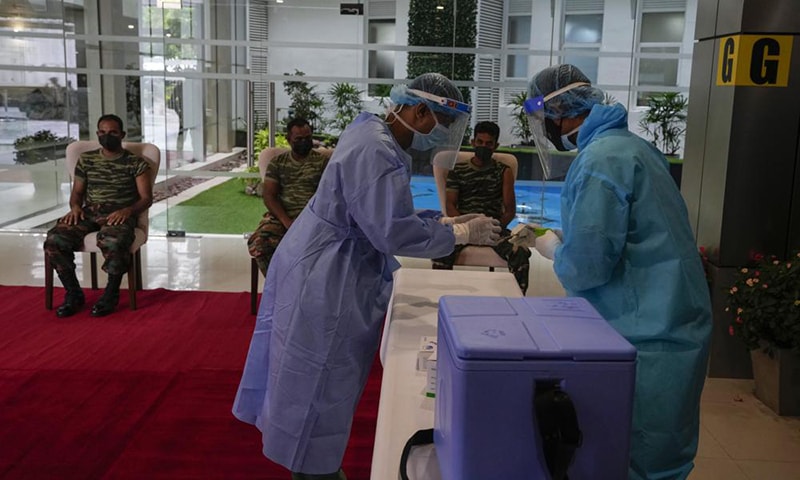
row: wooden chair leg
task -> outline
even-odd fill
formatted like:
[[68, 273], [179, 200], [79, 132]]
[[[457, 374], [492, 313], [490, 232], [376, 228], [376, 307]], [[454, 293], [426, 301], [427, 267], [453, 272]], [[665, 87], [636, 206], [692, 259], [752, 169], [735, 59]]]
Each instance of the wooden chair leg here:
[[136, 289], [140, 291], [143, 290], [142, 266], [141, 259], [141, 248], [134, 253], [135, 266], [136, 270], [136, 276], [137, 280]]
[[251, 314], [255, 315], [257, 312], [258, 286], [259, 278], [259, 274], [260, 274], [257, 263], [255, 259], [251, 258]]
[[95, 252], [90, 252], [90, 258], [91, 280], [91, 285], [93, 290], [98, 290], [97, 265], [97, 258]]
[[128, 282], [129, 300], [129, 304], [130, 310], [136, 310], [136, 294], [137, 286], [139, 283], [135, 261], [136, 254], [132, 254], [131, 256], [129, 268], [128, 273]]
[[52, 310], [53, 302], [53, 269], [47, 256], [45, 254], [45, 262], [44, 266], [45, 270], [45, 306], [47, 310]]

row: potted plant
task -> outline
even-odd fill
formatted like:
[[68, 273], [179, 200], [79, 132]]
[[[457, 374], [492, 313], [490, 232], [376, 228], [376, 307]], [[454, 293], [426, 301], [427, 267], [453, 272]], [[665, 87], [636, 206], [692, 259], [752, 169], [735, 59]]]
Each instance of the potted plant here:
[[780, 415], [800, 415], [800, 384], [790, 376], [800, 369], [800, 251], [787, 258], [756, 256], [754, 266], [741, 269], [729, 291], [728, 307], [733, 319], [728, 332], [738, 338], [750, 349], [757, 397]]
[[332, 97], [335, 110], [335, 115], [332, 121], [332, 126], [340, 132], [344, 130], [362, 110], [363, 106], [361, 98], [362, 91], [358, 89], [355, 85], [345, 82], [339, 82], [332, 85], [327, 93]]
[[528, 116], [524, 109], [524, 103], [527, 99], [527, 94], [525, 91], [521, 91], [513, 97], [511, 101], [512, 109], [512, 118], [514, 122], [511, 133], [521, 140], [522, 145], [530, 146], [534, 144], [532, 138], [532, 134], [528, 120]]
[[682, 160], [678, 158], [678, 153], [682, 145], [686, 127], [688, 99], [678, 92], [667, 92], [649, 96], [647, 100], [648, 106], [647, 110], [639, 121], [639, 128], [652, 138], [651, 142], [667, 157], [671, 174], [679, 186], [682, 173]]
[[75, 139], [65, 136], [61, 137], [57, 136], [50, 130], [40, 130], [33, 134], [20, 137], [14, 140], [15, 154], [15, 162], [21, 164], [35, 164], [64, 157], [67, 145]]
[[[317, 86], [303, 81], [284, 81], [284, 89], [291, 100], [289, 109], [293, 118], [301, 117], [306, 119], [312, 126], [316, 130], [323, 130], [325, 123], [322, 113], [325, 104], [322, 97], [316, 90]], [[304, 76], [305, 72], [295, 69], [294, 76]], [[287, 76], [292, 75], [288, 73], [283, 74]]]

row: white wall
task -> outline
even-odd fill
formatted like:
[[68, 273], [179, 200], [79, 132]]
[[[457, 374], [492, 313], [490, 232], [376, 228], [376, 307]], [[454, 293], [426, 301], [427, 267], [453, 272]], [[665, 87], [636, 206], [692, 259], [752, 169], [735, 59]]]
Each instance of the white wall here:
[[[334, 43], [353, 45], [361, 45], [364, 41], [364, 16], [340, 15], [338, 3], [321, 0], [304, 0], [301, 8], [287, 3], [270, 8], [268, 13], [270, 42]], [[294, 74], [295, 69], [302, 71], [308, 76], [327, 77], [359, 77], [366, 74], [363, 49], [333, 49], [309, 47], [299, 48], [276, 47], [269, 50], [269, 71], [271, 75]], [[278, 118], [282, 119], [286, 114], [290, 101], [283, 88], [283, 83], [276, 83], [276, 105], [279, 110]], [[327, 103], [327, 91], [331, 83], [311, 82], [317, 85], [316, 92], [324, 95]], [[359, 89], [366, 89], [365, 85], [359, 85]]]

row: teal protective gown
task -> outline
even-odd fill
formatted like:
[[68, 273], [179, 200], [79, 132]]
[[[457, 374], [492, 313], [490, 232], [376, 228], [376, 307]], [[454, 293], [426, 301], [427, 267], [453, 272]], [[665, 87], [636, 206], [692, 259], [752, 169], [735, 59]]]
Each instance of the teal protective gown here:
[[363, 112], [343, 133], [314, 196], [281, 241], [270, 264], [254, 332], [233, 410], [235, 417], [255, 425], [262, 433], [264, 455], [292, 471], [313, 474], [333, 473], [340, 468], [356, 407], [373, 363], [392, 288], [392, 271], [400, 266], [393, 255], [433, 258], [450, 254], [456, 241], [451, 227], [440, 224], [435, 218], [416, 214], [410, 188], [410, 156], [402, 150], [381, 118]]
[[650, 144], [627, 130], [627, 111], [620, 105], [595, 105], [581, 127], [578, 138], [579, 153], [569, 169], [561, 195], [563, 242], [555, 251], [554, 270], [569, 295], [585, 297], [638, 351], [631, 454], [630, 479], [681, 479], [687, 477], [692, 468], [699, 437], [699, 401], [705, 376], [711, 327], [710, 299], [703, 268], [688, 220], [687, 210], [663, 155]]

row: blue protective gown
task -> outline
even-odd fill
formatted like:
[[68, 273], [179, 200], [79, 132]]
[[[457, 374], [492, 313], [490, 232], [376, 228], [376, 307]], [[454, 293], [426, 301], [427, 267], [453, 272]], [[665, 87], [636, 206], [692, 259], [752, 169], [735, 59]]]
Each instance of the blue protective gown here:
[[264, 455], [292, 471], [313, 474], [333, 473], [340, 468], [357, 404], [376, 353], [392, 287], [392, 272], [400, 266], [393, 255], [433, 258], [449, 254], [456, 244], [452, 228], [415, 214], [410, 187], [410, 156], [401, 149], [382, 119], [363, 112], [343, 133], [315, 194], [281, 241], [269, 267], [256, 325], [232, 413], [242, 421], [256, 425], [262, 432]]
[[563, 242], [555, 251], [554, 270], [569, 295], [585, 297], [638, 350], [630, 470], [630, 479], [684, 479], [692, 469], [699, 436], [699, 402], [705, 376], [711, 325], [710, 300], [704, 272], [688, 219], [687, 210], [663, 155], [649, 143], [628, 131], [626, 110], [621, 106], [595, 105], [585, 120], [578, 135], [579, 152], [569, 170], [561, 194]]

